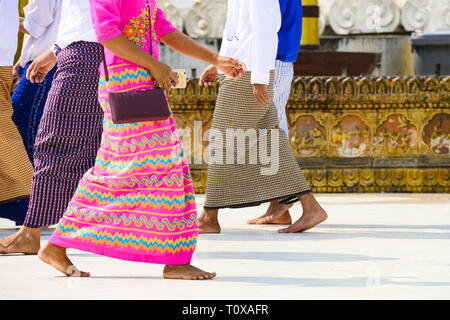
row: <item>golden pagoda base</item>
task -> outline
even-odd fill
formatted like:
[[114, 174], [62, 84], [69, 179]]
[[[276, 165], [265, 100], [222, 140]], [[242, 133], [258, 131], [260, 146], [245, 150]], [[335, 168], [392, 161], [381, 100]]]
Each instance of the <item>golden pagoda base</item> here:
[[[297, 77], [293, 83], [288, 108], [292, 122], [291, 131], [291, 142], [293, 150], [314, 192], [450, 192], [450, 77]], [[190, 81], [185, 90], [171, 90], [169, 97], [178, 127], [182, 129], [194, 128], [194, 121], [201, 121], [203, 132], [210, 128], [218, 87], [205, 88], [197, 86], [197, 81]], [[192, 164], [191, 168], [196, 192], [205, 193], [207, 166], [203, 164]], [[201, 154], [194, 155], [191, 163], [201, 163]], [[203, 146], [207, 146], [207, 142], [203, 140]]]

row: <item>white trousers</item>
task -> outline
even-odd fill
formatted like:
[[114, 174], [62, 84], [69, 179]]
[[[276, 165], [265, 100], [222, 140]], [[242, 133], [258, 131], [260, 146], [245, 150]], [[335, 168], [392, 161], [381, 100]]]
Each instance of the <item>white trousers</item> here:
[[278, 117], [280, 122], [280, 127], [285, 133], [289, 140], [289, 132], [286, 115], [286, 105], [288, 101], [290, 94], [291, 86], [294, 75], [294, 64], [276, 60], [276, 71], [274, 87], [274, 102], [278, 113]]

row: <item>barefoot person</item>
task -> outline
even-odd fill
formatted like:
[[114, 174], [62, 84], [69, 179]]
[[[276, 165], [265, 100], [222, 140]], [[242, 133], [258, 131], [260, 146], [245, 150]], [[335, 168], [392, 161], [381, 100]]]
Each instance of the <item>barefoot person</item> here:
[[11, 89], [13, 81], [13, 74], [14, 56], [17, 49], [17, 33], [19, 29], [19, 21], [18, 0], [0, 0], [0, 113], [0, 217], [6, 218], [18, 221], [23, 219], [23, 214], [20, 212], [9, 212], [9, 207], [15, 207], [29, 197], [31, 189], [31, 182], [33, 169], [30, 161], [28, 158], [22, 139], [18, 130], [12, 120], [13, 109], [11, 102]]
[[[303, 207], [303, 215], [295, 224], [279, 232], [298, 232], [307, 230], [324, 221], [327, 217], [326, 213], [315, 200], [292, 151], [285, 133], [279, 127], [279, 122], [276, 108], [273, 102], [273, 89], [275, 77], [275, 62], [277, 54], [278, 34], [281, 24], [281, 12], [278, 0], [268, 0], [264, 1], [254, 0], [244, 1], [230, 0], [221, 53], [240, 60], [247, 66], [247, 71], [237, 82], [227, 77], [222, 81], [214, 113], [211, 130], [224, 139], [222, 150], [226, 152], [227, 162], [223, 161], [226, 156], [214, 157], [220, 161], [210, 161], [209, 165], [204, 209], [199, 219], [200, 233], [220, 233], [221, 229], [218, 220], [218, 210], [222, 208], [235, 208], [258, 205], [262, 203], [277, 200], [275, 208], [271, 208], [270, 220], [275, 220], [293, 206], [293, 202], [300, 200]], [[275, 145], [271, 151], [274, 155], [274, 170], [267, 170], [267, 164], [260, 159], [256, 163], [248, 161], [251, 153], [258, 154], [255, 145], [246, 144], [245, 136], [240, 145], [246, 150], [242, 154], [237, 152], [235, 147], [235, 137], [231, 136], [231, 141], [227, 140], [229, 129], [256, 135], [259, 149], [264, 144]], [[212, 84], [217, 78], [217, 69], [213, 66], [209, 66], [202, 75], [201, 84]], [[235, 160], [229, 164], [229, 159]], [[230, 152], [229, 146], [233, 147]]]
[[52, 51], [48, 51], [34, 60], [27, 70], [27, 79], [34, 83], [42, 82], [57, 62], [57, 70], [44, 109], [43, 115], [39, 126], [34, 148], [34, 173], [29, 206], [24, 226], [16, 233], [0, 241], [0, 254], [14, 253], [37, 254], [40, 248], [40, 236], [43, 229], [58, 222], [63, 215], [72, 196], [82, 176], [94, 163], [101, 137], [103, 113], [98, 101], [99, 66], [101, 61], [101, 48], [96, 39], [90, 14], [88, 0], [62, 0], [61, 16], [56, 43]]
[[[38, 128], [56, 68], [56, 66], [49, 72], [41, 83], [33, 83], [26, 78], [26, 74], [29, 67], [33, 60], [50, 49], [56, 41], [61, 11], [61, 1], [57, 0], [30, 0], [24, 10], [25, 18], [20, 18], [20, 30], [25, 36], [21, 56], [14, 68], [14, 77], [20, 77], [20, 80], [16, 88], [12, 97], [12, 105], [14, 112], [12, 118], [20, 133], [29, 158], [33, 164], [33, 149]], [[0, 217], [6, 217], [15, 221], [17, 225], [22, 225], [25, 219], [29, 204], [29, 198], [26, 198], [0, 205]]]
[[[274, 103], [277, 109], [279, 121], [279, 126], [289, 139], [289, 132], [287, 118], [287, 110], [286, 105], [290, 96], [291, 86], [294, 74], [294, 64], [297, 59], [300, 47], [302, 32], [302, 0], [279, 0], [280, 8], [282, 19], [281, 27], [278, 33], [278, 50], [275, 65], [276, 70], [275, 74], [274, 89]], [[272, 201], [266, 213], [261, 217], [248, 221], [249, 224], [271, 224], [288, 225], [293, 222], [289, 212], [280, 213], [281, 207], [278, 201]], [[309, 197], [312, 202], [314, 197]]]
[[[94, 167], [85, 174], [65, 214], [48, 244], [38, 253], [41, 259], [67, 275], [89, 276], [88, 272], [78, 272], [66, 255], [66, 248], [73, 248], [119, 259], [149, 263], [165, 264], [163, 274], [164, 278], [195, 280], [212, 279], [216, 274], [199, 270], [190, 264], [196, 246], [198, 230], [194, 190], [187, 161], [181, 146], [173, 115], [163, 121], [152, 121], [122, 124], [113, 124], [111, 116], [110, 103], [107, 90], [125, 92], [155, 89], [155, 82], [160, 84], [165, 90], [169, 90], [176, 78], [170, 67], [160, 62], [156, 40], [161, 41], [176, 51], [212, 64], [227, 74], [237, 78], [241, 75], [240, 63], [230, 58], [224, 58], [198, 44], [174, 28], [153, 0], [112, 1], [91, 0], [91, 10], [98, 41], [105, 46], [107, 67], [109, 72], [109, 82], [102, 76], [99, 89], [99, 99], [105, 113], [103, 137]], [[152, 46], [154, 55], [148, 54]]]

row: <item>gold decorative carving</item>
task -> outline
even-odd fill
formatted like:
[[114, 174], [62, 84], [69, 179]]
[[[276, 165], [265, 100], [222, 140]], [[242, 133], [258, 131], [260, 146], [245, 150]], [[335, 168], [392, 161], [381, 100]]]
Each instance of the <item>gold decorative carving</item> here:
[[369, 126], [361, 120], [360, 116], [354, 115], [346, 115], [341, 119], [337, 125], [332, 128], [331, 133], [331, 144], [336, 147], [340, 157], [360, 157], [368, 154], [369, 148], [371, 145], [372, 135]]
[[407, 153], [417, 150], [418, 140], [418, 130], [407, 118], [404, 114], [388, 114], [386, 120], [377, 128], [376, 135], [376, 154], [383, 155], [400, 155], [402, 156]]
[[[450, 77], [420, 77], [297, 77], [293, 82], [288, 107], [292, 125], [290, 129], [292, 147], [314, 192], [450, 192]], [[168, 95], [178, 127], [184, 129], [193, 128], [194, 121], [201, 121], [203, 132], [210, 128], [218, 87], [199, 87], [196, 81], [189, 81], [186, 90], [172, 90]], [[207, 165], [198, 163], [199, 155], [195, 155], [196, 162], [191, 166], [195, 190], [201, 194], [206, 190]]]

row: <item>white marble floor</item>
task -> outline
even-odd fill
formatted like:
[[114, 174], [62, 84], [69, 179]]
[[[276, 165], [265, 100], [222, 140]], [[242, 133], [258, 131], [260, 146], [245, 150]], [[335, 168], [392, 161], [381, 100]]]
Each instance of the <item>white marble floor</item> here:
[[[63, 277], [33, 256], [12, 255], [0, 257], [0, 299], [244, 299], [450, 299], [450, 195], [350, 195], [319, 195], [320, 201], [331, 217], [324, 224], [309, 232], [302, 234], [281, 235], [276, 233], [277, 227], [259, 227], [245, 225], [246, 220], [263, 212], [265, 207], [223, 211], [220, 217], [223, 225], [223, 235], [201, 235], [193, 263], [208, 270], [218, 272], [218, 277], [212, 281], [201, 281], [195, 282], [161, 279], [162, 266], [119, 261], [74, 250], [70, 250], [70, 257], [81, 269], [92, 272], [92, 277], [87, 279], [74, 279]], [[15, 232], [14, 226], [5, 220], [0, 220], [0, 238]], [[45, 231], [43, 243], [49, 238], [52, 229]], [[300, 215], [300, 208], [297, 203], [294, 214], [296, 218]], [[204, 198], [198, 197], [200, 209]]]

